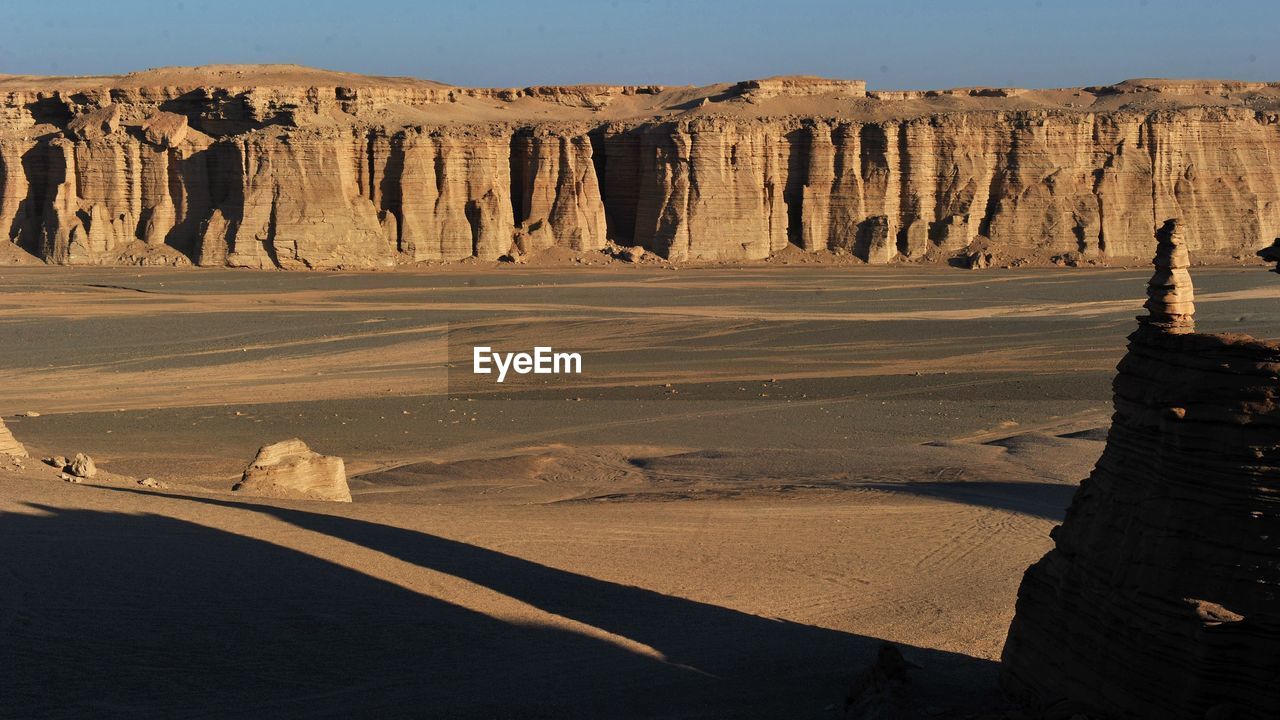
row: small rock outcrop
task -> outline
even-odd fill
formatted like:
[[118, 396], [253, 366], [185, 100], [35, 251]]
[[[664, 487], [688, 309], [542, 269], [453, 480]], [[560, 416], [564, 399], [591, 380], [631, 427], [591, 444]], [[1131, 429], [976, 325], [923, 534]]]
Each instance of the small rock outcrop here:
[[1191, 286], [1175, 223], [1166, 223], [1160, 233], [1146, 316], [1132, 335], [1113, 384], [1115, 410], [1104, 453], [1076, 494], [1063, 524], [1054, 530], [1055, 548], [1025, 572], [1003, 656], [1002, 684], [1009, 696], [1049, 716], [1065, 707], [1096, 717], [1261, 720], [1275, 717], [1280, 704], [1280, 344], [1236, 334], [1204, 334], [1193, 332]]
[[75, 477], [88, 479], [94, 477], [97, 473], [96, 465], [91, 457], [82, 453], [77, 453], [70, 463], [66, 465], [65, 472]]
[[121, 110], [120, 106], [112, 103], [87, 112], [72, 119], [67, 125], [66, 131], [69, 136], [82, 140], [100, 139], [116, 133], [120, 129]]
[[0, 455], [4, 455], [12, 457], [27, 457], [28, 453], [25, 448], [12, 434], [1, 419], [0, 422]]
[[242, 478], [232, 489], [237, 492], [264, 497], [342, 502], [352, 502], [343, 460], [339, 457], [325, 456], [313, 451], [301, 440], [294, 438], [261, 447], [253, 461], [245, 471]]

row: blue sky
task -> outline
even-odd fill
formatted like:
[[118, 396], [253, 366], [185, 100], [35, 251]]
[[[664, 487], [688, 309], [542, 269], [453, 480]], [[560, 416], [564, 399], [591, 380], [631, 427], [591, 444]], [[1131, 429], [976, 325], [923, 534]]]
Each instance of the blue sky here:
[[438, 2], [387, 0], [257, 0], [114, 0], [43, 2], [0, 0], [0, 16], [5, 26], [0, 43], [0, 73], [71, 74], [114, 73], [159, 66], [236, 62], [286, 62], [365, 73], [414, 76], [462, 85], [509, 86], [587, 82], [701, 84], [780, 74], [807, 74], [866, 79], [873, 88], [926, 88], [964, 85], [1073, 86], [1149, 76], [1280, 80], [1280, 1], [1081, 0], [862, 2], [775, 2], [703, 0], [577, 0]]

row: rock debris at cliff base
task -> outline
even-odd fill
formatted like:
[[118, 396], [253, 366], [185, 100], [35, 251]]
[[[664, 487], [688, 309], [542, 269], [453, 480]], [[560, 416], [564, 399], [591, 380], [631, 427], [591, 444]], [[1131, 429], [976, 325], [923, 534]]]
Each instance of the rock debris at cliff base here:
[[788, 248], [844, 254], [875, 264], [901, 261], [1070, 264], [1150, 257], [1156, 219], [1179, 215], [1197, 260], [1245, 258], [1280, 234], [1280, 84], [1146, 79], [1099, 87], [1050, 90], [987, 88], [910, 92], [867, 91], [861, 82], [792, 77], [702, 87], [590, 86], [481, 89], [280, 66], [209, 66], [86, 78], [0, 77], [0, 232], [11, 242], [0, 263], [34, 257], [58, 264], [198, 265], [293, 269], [378, 268], [400, 263], [521, 256], [555, 248], [591, 253], [611, 242], [677, 261], [757, 261]]

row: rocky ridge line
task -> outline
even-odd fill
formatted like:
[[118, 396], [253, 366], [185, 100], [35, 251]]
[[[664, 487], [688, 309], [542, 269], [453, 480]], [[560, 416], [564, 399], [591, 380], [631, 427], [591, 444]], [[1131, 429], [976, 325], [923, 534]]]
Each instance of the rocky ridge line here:
[[8, 239], [0, 263], [32, 257], [59, 264], [178, 264], [295, 269], [373, 268], [413, 262], [521, 257], [551, 248], [591, 253], [610, 246], [634, 247], [674, 261], [751, 262], [788, 250], [856, 258], [864, 262], [1107, 263], [1150, 257], [1156, 219], [1178, 215], [1197, 260], [1217, 261], [1250, 257], [1280, 230], [1280, 84], [1221, 81], [1130, 81], [1112, 86], [1051, 90], [972, 88], [944, 91], [867, 91], [860, 81], [780, 77], [697, 88], [599, 85], [488, 90], [296, 68], [218, 66], [159, 70], [112, 78], [0, 78], [0, 233]]

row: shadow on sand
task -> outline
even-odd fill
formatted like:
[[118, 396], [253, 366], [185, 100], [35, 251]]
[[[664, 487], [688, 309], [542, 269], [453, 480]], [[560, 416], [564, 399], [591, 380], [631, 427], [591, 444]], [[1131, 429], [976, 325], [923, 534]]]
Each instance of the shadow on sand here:
[[965, 481], [961, 482], [932, 482], [876, 483], [864, 486], [884, 491], [916, 495], [944, 501], [1019, 513], [1058, 522], [1062, 520], [1079, 485], [1072, 484], [1021, 482]]
[[[835, 718], [853, 672], [874, 658], [878, 640], [750, 614], [584, 576], [430, 534], [334, 515], [201, 497], [163, 496], [261, 514], [466, 580], [542, 609], [648, 645], [664, 655], [665, 661], [595, 637], [552, 627], [509, 623], [288, 548], [170, 517], [30, 506], [42, 514], [0, 513], [0, 717], [121, 717], [732, 718]], [[926, 667], [927, 689], [943, 707], [958, 708], [993, 695], [995, 663], [937, 650], [907, 648], [907, 656]]]

